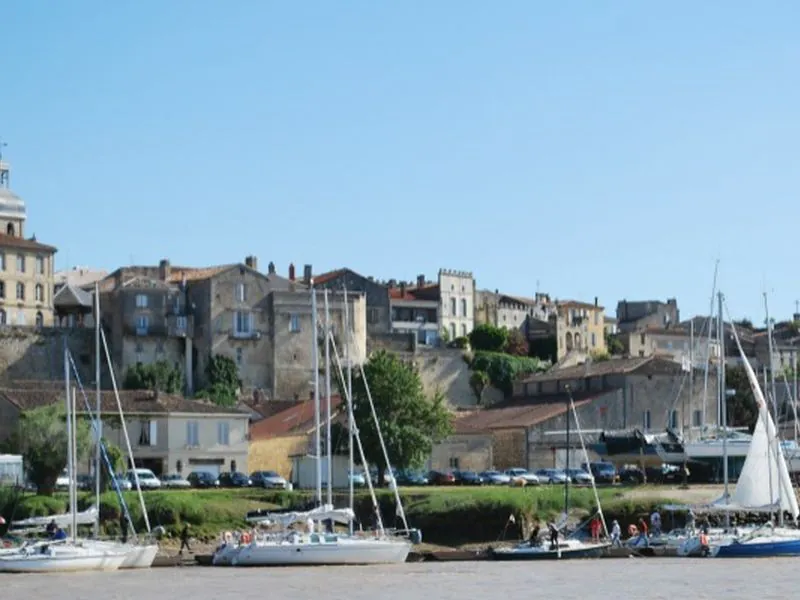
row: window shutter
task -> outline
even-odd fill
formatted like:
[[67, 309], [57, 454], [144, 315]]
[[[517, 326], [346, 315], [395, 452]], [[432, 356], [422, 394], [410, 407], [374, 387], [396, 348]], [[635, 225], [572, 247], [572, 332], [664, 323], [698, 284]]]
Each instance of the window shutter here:
[[157, 421], [152, 419], [149, 423], [150, 431], [150, 446], [157, 446]]
[[233, 313], [233, 332], [236, 333], [238, 332], [237, 327], [237, 314], [238, 314], [235, 310]]
[[254, 330], [254, 316], [252, 312], [248, 314], [248, 330], [251, 332], [255, 331]]

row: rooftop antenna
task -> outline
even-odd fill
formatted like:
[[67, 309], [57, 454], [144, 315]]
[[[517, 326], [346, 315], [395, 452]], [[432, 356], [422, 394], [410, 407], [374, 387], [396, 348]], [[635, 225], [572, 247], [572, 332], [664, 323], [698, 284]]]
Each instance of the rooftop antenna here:
[[540, 291], [540, 282], [537, 278], [536, 283], [536, 295], [537, 297]]
[[7, 143], [0, 137], [0, 186], [10, 187], [10, 180], [9, 170], [6, 164], [5, 166], [2, 161], [3, 157], [3, 148], [7, 146]]
[[7, 144], [1, 137], [0, 139], [0, 161], [2, 160], [3, 156], [3, 148], [7, 146]]

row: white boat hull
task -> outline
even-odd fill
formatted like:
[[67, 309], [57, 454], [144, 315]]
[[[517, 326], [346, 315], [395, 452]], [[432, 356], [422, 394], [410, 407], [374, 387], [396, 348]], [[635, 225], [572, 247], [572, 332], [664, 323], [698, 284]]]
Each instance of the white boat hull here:
[[120, 552], [125, 554], [125, 558], [120, 567], [122, 569], [143, 569], [151, 567], [158, 552], [158, 545], [154, 544], [139, 545], [129, 544], [124, 544], [112, 541], [86, 541], [84, 544], [95, 547], [103, 551], [116, 552]]
[[70, 547], [63, 547], [59, 548], [51, 548], [52, 552], [44, 552], [28, 553], [21, 551], [15, 553], [0, 555], [0, 572], [60, 572], [83, 571], [114, 571], [120, 568], [127, 555], [122, 553], [103, 552], [89, 549]]
[[282, 541], [278, 542], [256, 542], [239, 548], [238, 552], [231, 558], [230, 565], [235, 566], [322, 565], [356, 565], [405, 563], [412, 545], [404, 540], [380, 539], [341, 538], [334, 542], [323, 542], [319, 543]]

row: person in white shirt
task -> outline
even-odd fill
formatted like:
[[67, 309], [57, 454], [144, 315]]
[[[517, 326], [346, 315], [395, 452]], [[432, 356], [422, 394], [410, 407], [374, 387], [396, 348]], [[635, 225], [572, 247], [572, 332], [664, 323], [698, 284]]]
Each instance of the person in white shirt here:
[[610, 535], [612, 546], [621, 546], [621, 540], [620, 542], [621, 533], [621, 529], [619, 524], [617, 520], [613, 520], [612, 527]]

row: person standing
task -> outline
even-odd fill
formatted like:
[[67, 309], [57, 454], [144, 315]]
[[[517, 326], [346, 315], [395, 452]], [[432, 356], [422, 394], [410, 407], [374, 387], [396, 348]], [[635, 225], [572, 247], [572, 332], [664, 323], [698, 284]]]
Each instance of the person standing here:
[[617, 520], [614, 520], [612, 524], [612, 529], [610, 533], [612, 547], [616, 546], [617, 547], [621, 547], [621, 529], [619, 524]]
[[551, 549], [557, 548], [558, 544], [558, 530], [553, 522], [548, 523], [548, 528], [550, 535], [550, 541]]
[[659, 512], [656, 510], [651, 514], [650, 520], [652, 531], [654, 536], [659, 536], [661, 533], [661, 517]]
[[188, 553], [191, 553], [191, 549], [189, 544], [190, 534], [189, 528], [190, 528], [189, 523], [185, 523], [182, 529], [180, 534], [181, 544], [179, 552], [179, 555], [182, 555], [184, 547], [185, 547]]
[[599, 516], [595, 516], [592, 520], [590, 524], [590, 528], [592, 540], [593, 543], [599, 543], [600, 539], [601, 522]]
[[124, 510], [120, 515], [119, 523], [121, 532], [121, 541], [123, 544], [127, 543], [128, 535], [128, 524], [126, 515], [125, 515]]

